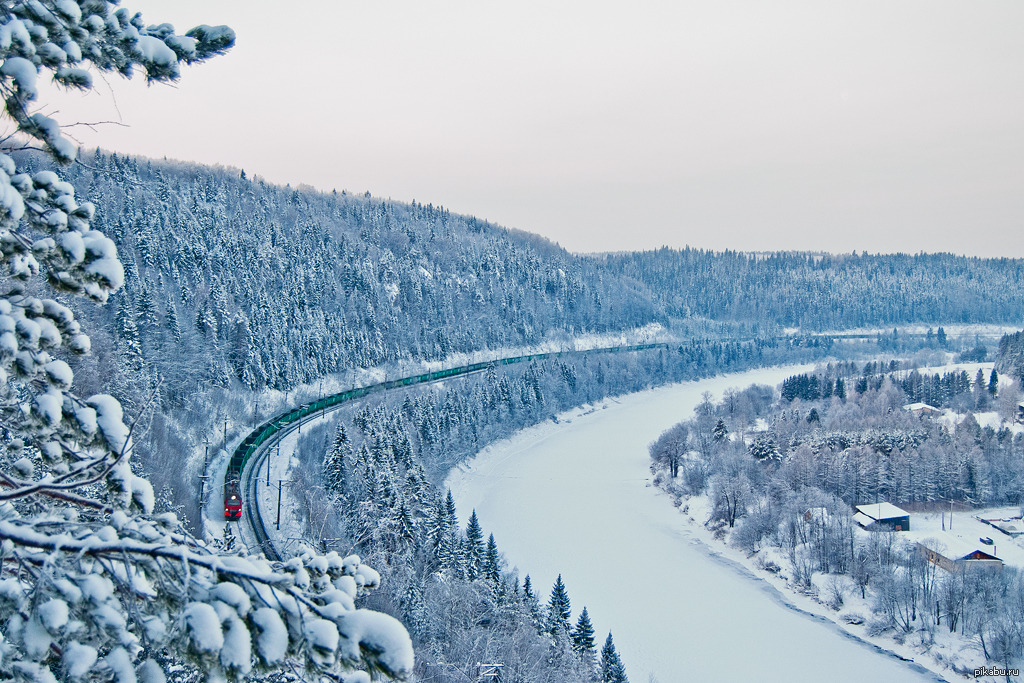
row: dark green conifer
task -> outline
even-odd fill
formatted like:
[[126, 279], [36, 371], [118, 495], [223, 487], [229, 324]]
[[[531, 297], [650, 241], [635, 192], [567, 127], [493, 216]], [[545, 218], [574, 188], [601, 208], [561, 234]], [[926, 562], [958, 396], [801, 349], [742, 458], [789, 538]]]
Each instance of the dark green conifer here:
[[601, 683], [628, 683], [628, 679], [626, 675], [624, 667], [614, 645], [611, 632], [610, 631], [601, 652], [600, 667]]
[[490, 533], [485, 552], [484, 577], [496, 585], [500, 582], [501, 575], [500, 568], [500, 558], [493, 534]]
[[465, 540], [466, 570], [470, 579], [474, 579], [479, 576], [483, 568], [485, 550], [482, 531], [474, 508], [467, 526]]
[[844, 380], [841, 377], [836, 380], [834, 391], [834, 395], [838, 398], [842, 400], [846, 400], [846, 393]]
[[553, 587], [548, 606], [548, 631], [553, 634], [561, 630], [567, 634], [571, 628], [571, 611], [570, 600], [564, 583], [560, 574], [559, 574]]
[[587, 608], [584, 607], [571, 634], [571, 639], [573, 648], [589, 666], [593, 666], [596, 655], [594, 636], [594, 631], [589, 616]]
[[713, 430], [713, 437], [716, 442], [720, 442], [724, 440], [728, 434], [728, 430], [725, 424], [723, 419], [719, 419]]
[[324, 484], [330, 494], [342, 496], [345, 492], [347, 477], [347, 470], [345, 461], [346, 455], [351, 451], [343, 424], [339, 424], [330, 450], [325, 460], [323, 467]]

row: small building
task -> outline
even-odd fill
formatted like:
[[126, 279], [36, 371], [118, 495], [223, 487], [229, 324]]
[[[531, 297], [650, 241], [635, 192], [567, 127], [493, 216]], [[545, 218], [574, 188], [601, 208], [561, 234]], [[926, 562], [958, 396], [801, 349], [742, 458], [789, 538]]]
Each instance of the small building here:
[[942, 415], [943, 411], [928, 404], [921, 402], [917, 402], [915, 403], [907, 404], [903, 406], [904, 409], [909, 411], [918, 416], [926, 415], [931, 416], [937, 416]]
[[886, 502], [856, 506], [856, 512], [853, 519], [862, 527], [872, 531], [910, 531], [910, 516], [908, 512]]
[[989, 569], [1002, 569], [1003, 561], [994, 555], [995, 547], [992, 553], [972, 544], [966, 543], [960, 539], [943, 533], [936, 538], [929, 538], [917, 543], [915, 548], [931, 562], [950, 573], [971, 567], [979, 567]]

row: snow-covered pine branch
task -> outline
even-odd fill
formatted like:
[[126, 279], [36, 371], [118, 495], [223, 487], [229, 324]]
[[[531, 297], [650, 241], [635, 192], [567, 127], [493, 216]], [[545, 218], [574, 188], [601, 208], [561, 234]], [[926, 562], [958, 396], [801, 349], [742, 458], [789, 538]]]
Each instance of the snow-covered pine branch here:
[[[392, 617], [355, 607], [354, 599], [379, 584], [379, 575], [354, 556], [304, 554], [282, 564], [210, 547], [186, 533], [173, 514], [154, 515], [153, 487], [131, 467], [132, 435], [117, 399], [104, 393], [82, 398], [72, 392], [74, 373], [65, 357], [90, 353], [92, 344], [64, 299], [77, 296], [102, 304], [124, 284], [124, 270], [113, 241], [92, 226], [94, 205], [76, 200], [74, 189], [54, 172], [21, 173], [12, 158], [0, 153], [0, 251], [6, 271], [0, 287], [0, 677], [48, 683], [57, 679], [160, 683], [166, 679], [157, 656], [193, 662], [212, 680], [238, 679], [251, 673], [284, 670], [330, 675], [343, 682], [368, 681], [371, 674], [405, 679], [414, 666], [411, 642], [404, 627]], [[223, 53], [233, 45], [234, 33], [227, 27], [201, 26], [179, 36], [169, 24], [146, 26], [140, 16], [105, 0], [0, 0], [0, 86], [7, 116], [21, 136], [38, 141], [55, 161], [69, 164], [78, 154], [54, 120], [30, 109], [37, 98], [37, 78], [45, 71], [65, 87], [91, 88], [90, 69], [130, 76], [136, 67], [143, 69], [149, 81], [175, 81], [180, 66]]]

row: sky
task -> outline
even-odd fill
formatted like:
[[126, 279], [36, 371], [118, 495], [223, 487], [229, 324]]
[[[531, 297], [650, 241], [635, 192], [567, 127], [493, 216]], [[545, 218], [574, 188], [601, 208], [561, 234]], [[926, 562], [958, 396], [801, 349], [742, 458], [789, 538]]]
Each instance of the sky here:
[[967, 255], [1024, 257], [1024, 40], [1024, 5], [1016, 0], [737, 0], [649, 2], [412, 1], [271, 3], [263, 0], [123, 0], [149, 23], [171, 22], [181, 33], [198, 24], [227, 24], [237, 31], [237, 45], [226, 55], [186, 69], [173, 87], [108, 76], [88, 95], [50, 91], [41, 96], [42, 109], [64, 122], [115, 122], [69, 130], [86, 147], [236, 167], [274, 182], [428, 203], [542, 235], [577, 253], [691, 246], [706, 249], [901, 252], [944, 251]]

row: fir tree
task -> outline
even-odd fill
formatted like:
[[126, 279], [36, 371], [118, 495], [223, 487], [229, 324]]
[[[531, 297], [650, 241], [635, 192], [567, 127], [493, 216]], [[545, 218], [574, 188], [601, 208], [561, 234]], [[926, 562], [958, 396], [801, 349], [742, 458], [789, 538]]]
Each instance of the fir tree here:
[[596, 658], [596, 654], [594, 638], [594, 631], [589, 616], [587, 608], [584, 607], [571, 634], [572, 647], [589, 667], [593, 667]]
[[845, 401], [846, 395], [845, 383], [842, 378], [838, 378], [835, 383], [834, 394], [837, 398]]
[[543, 633], [539, 599], [533, 590], [530, 576], [526, 575], [523, 584], [523, 604], [532, 622], [539, 633]]
[[998, 394], [999, 379], [998, 374], [994, 367], [991, 372], [988, 384], [988, 391], [990, 395], [995, 396]]
[[148, 287], [143, 283], [137, 300], [136, 307], [137, 322], [138, 326], [141, 330], [147, 330], [157, 327], [159, 323], [157, 316], [156, 306]]
[[323, 482], [329, 493], [338, 496], [344, 495], [347, 487], [347, 475], [346, 456], [350, 454], [351, 450], [346, 432], [343, 424], [339, 424], [330, 450], [323, 465]]
[[445, 518], [446, 524], [449, 528], [453, 528], [456, 526], [457, 522], [456, 508], [451, 490], [449, 488], [445, 501]]
[[724, 440], [728, 434], [728, 430], [725, 424], [723, 419], [719, 419], [713, 430], [713, 436], [715, 441], [720, 442]]
[[141, 346], [138, 329], [131, 310], [124, 298], [119, 305], [116, 318], [117, 328], [117, 334], [125, 361], [126, 368], [133, 371], [139, 371], [143, 365], [143, 352]]
[[394, 511], [394, 516], [393, 520], [395, 528], [395, 532], [399, 540], [405, 548], [415, 547], [418, 537], [418, 531], [411, 512], [404, 499]]
[[432, 509], [428, 523], [427, 530], [427, 540], [430, 544], [430, 548], [435, 552], [435, 556], [444, 536], [449, 531], [446, 525], [445, 508], [444, 500], [441, 498], [437, 498]]
[[493, 584], [497, 586], [501, 578], [500, 565], [500, 557], [493, 534], [490, 534], [488, 540], [485, 553], [484, 576]]
[[175, 342], [180, 343], [182, 339], [182, 333], [178, 320], [176, 307], [173, 300], [169, 300], [166, 309], [167, 313], [165, 319], [167, 329], [170, 331]]
[[571, 630], [571, 611], [570, 600], [564, 583], [560, 574], [559, 574], [553, 587], [548, 606], [548, 632], [554, 635], [559, 631], [567, 633]]
[[483, 567], [485, 549], [483, 539], [483, 534], [474, 508], [467, 526], [465, 539], [466, 559], [467, 563], [466, 568], [468, 574], [471, 579], [477, 578], [480, 574]]
[[601, 683], [628, 683], [628, 679], [625, 672], [625, 668], [615, 648], [611, 632], [610, 631], [601, 652], [600, 667]]

